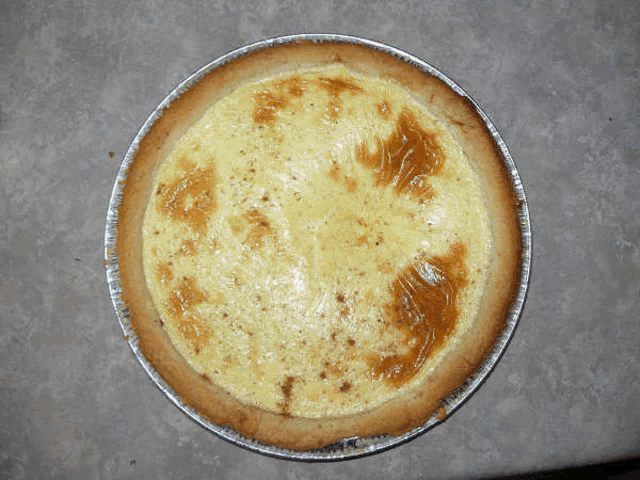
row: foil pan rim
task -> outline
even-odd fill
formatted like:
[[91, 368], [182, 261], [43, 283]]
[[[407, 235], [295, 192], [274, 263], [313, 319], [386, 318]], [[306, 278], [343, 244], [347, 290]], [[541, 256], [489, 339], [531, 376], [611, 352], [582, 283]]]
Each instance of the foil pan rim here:
[[[108, 286], [114, 310], [123, 333], [133, 353], [147, 374], [160, 390], [184, 413], [205, 428], [228, 442], [254, 452], [281, 459], [311, 462], [329, 462], [358, 458], [382, 452], [405, 443], [421, 435], [442, 422], [472, 396], [496, 366], [513, 336], [523, 310], [529, 283], [532, 258], [532, 241], [529, 211], [523, 184], [510, 151], [491, 120], [474, 99], [467, 94], [459, 85], [427, 62], [395, 47], [361, 37], [339, 34], [305, 33], [267, 38], [233, 50], [221, 56], [197, 70], [171, 91], [146, 119], [129, 146], [117, 174], [109, 201], [104, 241], [104, 262]], [[411, 65], [440, 79], [459, 95], [469, 100], [482, 118], [502, 153], [518, 200], [518, 214], [522, 235], [521, 275], [518, 292], [510, 310], [507, 325], [482, 364], [465, 382], [444, 401], [446, 418], [439, 418], [434, 414], [425, 424], [400, 436], [386, 435], [366, 438], [352, 437], [317, 450], [298, 451], [267, 445], [241, 435], [230, 428], [215, 424], [198, 414], [196, 410], [184, 404], [178, 395], [160, 376], [143, 355], [131, 325], [127, 309], [123, 302], [115, 248], [117, 233], [118, 211], [129, 167], [141, 141], [169, 105], [199, 80], [210, 72], [230, 62], [256, 51], [280, 45], [295, 43], [301, 41], [320, 43], [344, 43], [361, 45], [385, 52]]]

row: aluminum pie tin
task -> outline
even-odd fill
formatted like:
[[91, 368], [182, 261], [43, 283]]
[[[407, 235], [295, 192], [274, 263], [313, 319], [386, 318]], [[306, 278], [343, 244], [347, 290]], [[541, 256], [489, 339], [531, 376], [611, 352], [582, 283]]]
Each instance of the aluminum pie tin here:
[[515, 192], [522, 239], [520, 265], [521, 271], [518, 291], [511, 306], [505, 329], [495, 343], [491, 352], [477, 370], [454, 392], [442, 404], [448, 416], [465, 402], [479, 387], [496, 365], [513, 335], [522, 312], [529, 282], [532, 249], [529, 211], [523, 186], [510, 152], [494, 125], [474, 100], [457, 84], [428, 63], [396, 48], [363, 38], [336, 34], [299, 34], [266, 39], [235, 50], [213, 61], [194, 73], [173, 90], [148, 117], [133, 140], [124, 158], [116, 178], [110, 199], [106, 223], [104, 250], [106, 276], [114, 309], [125, 337], [135, 356], [154, 383], [183, 412], [202, 426], [230, 443], [258, 453], [282, 459], [305, 461], [337, 461], [361, 457], [381, 452], [402, 444], [426, 432], [444, 420], [435, 414], [423, 425], [400, 436], [385, 435], [365, 438], [357, 437], [346, 438], [337, 443], [316, 450], [300, 451], [285, 449], [265, 444], [246, 437], [227, 427], [215, 424], [184, 403], [174, 390], [163, 379], [143, 355], [130, 321], [129, 313], [123, 301], [116, 245], [118, 222], [118, 213], [129, 168], [142, 140], [170, 104], [204, 77], [218, 68], [252, 53], [272, 47], [300, 42], [351, 44], [363, 46], [389, 54], [417, 69], [437, 77], [458, 94], [471, 102], [485, 123], [501, 152]]

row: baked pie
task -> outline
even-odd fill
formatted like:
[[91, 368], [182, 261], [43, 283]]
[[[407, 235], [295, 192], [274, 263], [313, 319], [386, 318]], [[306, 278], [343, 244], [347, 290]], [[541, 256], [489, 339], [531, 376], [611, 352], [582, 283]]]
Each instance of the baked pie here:
[[440, 409], [442, 402], [479, 367], [504, 328], [520, 283], [522, 242], [516, 194], [500, 149], [474, 105], [442, 81], [385, 52], [359, 44], [298, 42], [256, 51], [212, 70], [170, 104], [139, 144], [128, 170], [118, 214], [116, 249], [123, 298], [143, 356], [183, 400], [205, 418], [265, 444], [296, 450], [314, 449], [354, 436], [399, 435], [422, 425]]

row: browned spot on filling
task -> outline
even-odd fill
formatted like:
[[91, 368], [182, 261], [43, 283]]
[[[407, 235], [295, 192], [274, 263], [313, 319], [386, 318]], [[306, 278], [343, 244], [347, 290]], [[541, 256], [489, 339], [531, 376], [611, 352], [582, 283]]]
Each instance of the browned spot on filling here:
[[376, 105], [378, 113], [384, 120], [388, 120], [390, 118], [392, 111], [391, 113], [391, 108], [387, 101], [386, 100]]
[[175, 317], [181, 317], [190, 309], [196, 305], [201, 303], [207, 300], [206, 293], [197, 288], [195, 278], [190, 276], [184, 276], [177, 287], [170, 292], [167, 308], [170, 313]]
[[195, 232], [202, 233], [206, 228], [209, 215], [216, 205], [214, 187], [215, 189], [215, 174], [212, 168], [198, 168], [184, 159], [181, 163], [185, 166], [186, 174], [177, 178], [168, 186], [161, 184], [156, 193], [160, 198], [158, 204], [159, 211], [173, 220], [187, 223]]
[[467, 284], [467, 273], [464, 261], [467, 252], [463, 243], [455, 243], [446, 256], [420, 259], [400, 272], [389, 288], [393, 300], [385, 306], [385, 321], [384, 330], [395, 329], [399, 334], [396, 341], [385, 349], [397, 352], [383, 357], [372, 355], [368, 361], [373, 373], [391, 385], [400, 386], [414, 376], [424, 363], [430, 353], [442, 347], [455, 327], [458, 317], [457, 298], [459, 290]]
[[195, 254], [197, 250], [195, 242], [191, 239], [187, 239], [182, 242], [179, 248], [179, 255], [184, 256], [190, 256], [195, 255]]
[[243, 285], [243, 281], [238, 276], [235, 272], [232, 272], [231, 275], [232, 285], [237, 288], [241, 287]]
[[294, 76], [286, 79], [278, 83], [275, 87], [279, 90], [284, 91], [289, 95], [293, 97], [301, 97], [304, 93], [304, 88], [303, 81], [298, 76]]
[[360, 236], [356, 239], [355, 244], [357, 246], [366, 246], [369, 244], [368, 237], [365, 235], [361, 235], [363, 236]]
[[355, 341], [354, 339], [350, 338], [349, 339], [348, 337], [347, 342], [349, 346], [354, 346], [356, 342]]
[[377, 139], [376, 149], [371, 154], [367, 145], [363, 143], [356, 148], [356, 157], [359, 162], [372, 170], [377, 184], [383, 186], [392, 185], [398, 194], [409, 194], [415, 198], [430, 198], [434, 195], [427, 181], [428, 177], [439, 173], [445, 161], [444, 154], [439, 144], [435, 133], [424, 130], [410, 111], [404, 110], [400, 115], [397, 122], [395, 131], [385, 140]]
[[338, 78], [322, 77], [318, 79], [318, 84], [328, 92], [330, 96], [337, 97], [343, 93], [348, 92], [352, 94], [361, 93], [363, 90], [358, 84], [345, 78]]
[[393, 273], [393, 269], [389, 262], [384, 262], [384, 263], [377, 265], [377, 270], [382, 273]]
[[352, 385], [351, 383], [347, 381], [343, 381], [339, 389], [341, 391], [339, 392], [345, 393], [349, 391], [351, 389]]
[[347, 192], [351, 193], [355, 192], [357, 188], [357, 181], [349, 177], [345, 177], [345, 183], [347, 187]]
[[339, 182], [341, 178], [339, 165], [335, 164], [334, 164], [332, 168], [330, 169], [329, 173], [330, 179], [331, 177], [334, 181]]
[[290, 101], [282, 94], [265, 91], [253, 96], [256, 105], [253, 114], [253, 119], [256, 124], [273, 124], [275, 120], [277, 111], [286, 107]]
[[327, 375], [328, 374], [324, 371], [322, 371], [319, 375], [320, 379], [326, 379]]
[[255, 208], [248, 211], [239, 217], [228, 217], [228, 222], [232, 231], [237, 234], [241, 234], [245, 235], [243, 243], [252, 249], [256, 249], [264, 246], [266, 238], [275, 236], [275, 230], [271, 225], [268, 217]]
[[231, 216], [227, 219], [229, 224], [232, 231], [233, 232], [237, 234], [243, 231], [243, 230], [245, 226], [243, 220], [239, 217]]
[[349, 93], [353, 95], [361, 93], [363, 90], [359, 85], [345, 78], [336, 78], [322, 77], [318, 79], [318, 85], [325, 90], [326, 90], [330, 97], [328, 108], [329, 117], [334, 120], [338, 118], [342, 108], [342, 103], [340, 97], [343, 93]]
[[329, 175], [334, 181], [339, 182], [343, 181], [346, 186], [348, 192], [351, 193], [355, 192], [357, 188], [357, 181], [347, 176], [342, 176], [340, 168], [336, 163], [329, 171]]
[[274, 235], [274, 231], [267, 217], [262, 213], [256, 209], [253, 209], [244, 214], [244, 218], [247, 222], [250, 228], [244, 242], [246, 244], [253, 249], [259, 248], [264, 245], [265, 237], [272, 236]]
[[292, 398], [292, 391], [293, 385], [295, 381], [295, 377], [291, 376], [287, 376], [284, 382], [280, 384], [280, 388], [282, 393], [284, 397], [283, 401], [278, 403], [278, 405], [281, 409], [281, 412], [285, 415], [289, 415], [290, 413]]
[[235, 363], [235, 358], [230, 354], [226, 356], [225, 356], [223, 360], [223, 366], [227, 368]]
[[301, 97], [304, 93], [303, 83], [299, 77], [293, 77], [274, 84], [274, 91], [266, 90], [253, 96], [255, 104], [253, 115], [254, 122], [259, 125], [272, 125], [275, 121], [277, 112], [288, 107], [293, 97]]
[[183, 277], [179, 285], [170, 292], [167, 305], [167, 309], [174, 319], [177, 327], [181, 334], [189, 343], [197, 355], [202, 347], [208, 344], [213, 333], [206, 323], [191, 311], [193, 307], [207, 300], [206, 293], [198, 289], [194, 277]]
[[159, 283], [163, 286], [167, 284], [173, 279], [173, 275], [172, 271], [170, 267], [170, 263], [164, 262], [166, 263], [159, 263], [156, 268], [156, 277]]
[[[327, 361], [324, 361], [323, 364], [325, 375], [330, 375], [334, 377], [340, 377], [346, 373], [349, 370], [348, 365], [344, 364], [339, 360], [334, 363], [331, 363]], [[352, 355], [343, 357], [344, 362], [352, 361], [354, 357]], [[334, 343], [337, 343], [337, 338], [333, 338]]]

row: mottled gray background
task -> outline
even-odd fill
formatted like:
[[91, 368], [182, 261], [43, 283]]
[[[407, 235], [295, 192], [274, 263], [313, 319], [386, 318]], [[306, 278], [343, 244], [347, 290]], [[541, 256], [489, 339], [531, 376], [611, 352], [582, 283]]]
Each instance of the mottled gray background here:
[[[640, 452], [639, 310], [640, 304], [640, 3], [633, 1], [413, 1], [187, 0], [34, 1], [0, 0], [0, 478], [192, 478], [431, 478], [479, 477], [606, 460]], [[483, 387], [445, 423], [406, 445], [372, 457], [335, 464], [301, 464], [264, 457], [226, 443], [188, 419], [149, 380], [125, 343], [111, 306], [103, 269], [103, 236], [108, 199], [121, 159], [140, 125], [168, 92], [193, 71], [231, 49], [266, 37], [299, 32], [349, 33], [388, 43], [423, 58], [453, 78], [484, 107], [509, 145], [523, 178], [530, 205], [534, 238], [533, 274], [524, 315], [505, 356]]]

